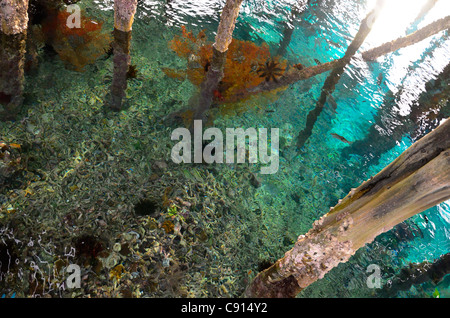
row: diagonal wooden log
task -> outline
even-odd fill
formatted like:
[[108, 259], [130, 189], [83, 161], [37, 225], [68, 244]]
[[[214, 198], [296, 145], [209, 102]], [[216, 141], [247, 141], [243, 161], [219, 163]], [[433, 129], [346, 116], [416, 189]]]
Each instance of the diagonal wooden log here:
[[273, 81], [267, 82], [267, 81], [255, 87], [250, 90], [251, 93], [257, 93], [275, 90], [295, 83], [299, 81], [308, 79], [317, 75], [324, 73], [333, 69], [340, 63], [341, 59], [336, 59], [329, 62], [324, 63], [299, 70], [294, 67], [291, 68], [284, 73], [283, 76], [279, 78], [277, 82]]
[[326, 79], [322, 88], [321, 94], [316, 104], [315, 108], [308, 113], [305, 128], [297, 135], [297, 148], [301, 148], [311, 135], [315, 124], [321, 113], [326, 102], [328, 96], [331, 95], [344, 72], [345, 68], [350, 62], [350, 61], [362, 44], [370, 32], [373, 24], [376, 20], [382, 7], [384, 4], [384, 0], [378, 0], [376, 7], [361, 21], [361, 24], [359, 29], [353, 40], [347, 49], [344, 57], [340, 59], [338, 64], [333, 69]]
[[401, 269], [399, 275], [392, 280], [392, 284], [384, 286], [380, 294], [384, 297], [394, 297], [398, 291], [406, 291], [410, 289], [412, 285], [417, 285], [425, 282], [430, 281], [434, 284], [437, 284], [442, 281], [447, 274], [450, 274], [450, 253], [446, 253], [433, 262], [427, 261], [420, 263], [411, 263]]
[[243, 295], [247, 297], [294, 297], [303, 289], [322, 277], [341, 262], [346, 262], [358, 249], [371, 242], [380, 234], [389, 230], [397, 224], [433, 206], [450, 198], [450, 120], [447, 119], [444, 123], [412, 145], [395, 160], [376, 175], [354, 189], [325, 215], [315, 222], [309, 232], [299, 237], [293, 248], [273, 265], [264, 271], [259, 273], [247, 288]]
[[362, 53], [362, 58], [367, 61], [375, 60], [377, 58], [381, 56], [400, 49], [414, 44], [419, 42], [437, 33], [450, 28], [450, 16], [448, 16], [435, 21], [411, 34], [383, 44], [378, 47], [374, 48]]

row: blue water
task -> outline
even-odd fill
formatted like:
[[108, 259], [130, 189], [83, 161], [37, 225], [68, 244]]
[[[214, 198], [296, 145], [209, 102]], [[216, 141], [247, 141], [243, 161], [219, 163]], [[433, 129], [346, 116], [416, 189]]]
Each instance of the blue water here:
[[[280, 167], [277, 174], [261, 176], [261, 187], [245, 188], [249, 173], [259, 169], [221, 166], [215, 171], [200, 167], [168, 167], [164, 178], [156, 179], [155, 161], [169, 161], [171, 126], [164, 121], [170, 114], [185, 108], [198, 89], [186, 79], [179, 81], [166, 77], [161, 68], [185, 69], [187, 62], [172, 52], [168, 44], [183, 26], [194, 34], [205, 29], [208, 41], [213, 41], [224, 1], [211, 0], [193, 1], [142, 0], [139, 4], [133, 28], [131, 58], [138, 70], [137, 78], [129, 82], [127, 92], [132, 107], [112, 117], [102, 116], [102, 102], [111, 81], [112, 59], [99, 59], [83, 73], [68, 70], [57, 56], [49, 57], [40, 51], [41, 63], [37, 71], [27, 76], [28, 108], [21, 121], [0, 125], [0, 136], [11, 143], [35, 142], [31, 151], [48, 178], [32, 188], [40, 199], [24, 194], [25, 185], [21, 185], [15, 196], [4, 192], [1, 197], [3, 206], [14, 203], [17, 210], [14, 215], [28, 217], [28, 208], [39, 211], [36, 224], [43, 224], [30, 240], [35, 242], [40, 234], [46, 243], [37, 255], [47, 263], [53, 263], [63, 248], [74, 244], [45, 228], [60, 220], [87, 219], [83, 226], [70, 228], [70, 235], [76, 236], [104, 220], [111, 223], [109, 246], [124, 241], [125, 234], [139, 229], [142, 224], [129, 217], [133, 204], [148, 193], [156, 194], [165, 204], [160, 217], [154, 217], [156, 229], [145, 232], [136, 244], [136, 253], [121, 259], [134, 284], [144, 290], [141, 296], [154, 297], [168, 296], [223, 297], [239, 295], [256, 272], [258, 260], [275, 260], [291, 247], [297, 236], [307, 232], [314, 221], [324, 214], [352, 189], [380, 171], [414, 142], [408, 117], [415, 102], [426, 90], [425, 84], [439, 75], [450, 60], [450, 42], [447, 32], [442, 32], [417, 44], [387, 55], [371, 63], [364, 62], [357, 54], [346, 68], [315, 125], [308, 143], [298, 151], [294, 149], [296, 135], [305, 127], [307, 113], [314, 108], [328, 73], [295, 83], [276, 96], [250, 99], [241, 105], [241, 111], [213, 118], [217, 127], [277, 127], [286, 145], [280, 149]], [[268, 44], [272, 55], [276, 52], [286, 26], [294, 27], [294, 32], [285, 56], [290, 64], [301, 63], [308, 67], [342, 57], [374, 1], [311, 0], [299, 18], [287, 21], [297, 1], [244, 1], [234, 33], [236, 39]], [[450, 251], [450, 200], [410, 218], [407, 223], [419, 233], [414, 239], [397, 238], [392, 231], [383, 234], [357, 252], [348, 263], [340, 265], [301, 293], [299, 297], [381, 297], [380, 291], [368, 288], [366, 268], [372, 263], [380, 266], [384, 285], [395, 278], [401, 269], [412, 263], [435, 260]], [[79, 4], [108, 28], [113, 27], [113, 1], [85, 1]], [[442, 297], [450, 296], [450, 286], [448, 277], [437, 286], [427, 283], [389, 296], [394, 297], [430, 297], [437, 287]], [[162, 229], [168, 213], [185, 233], [195, 233], [191, 249], [181, 247]], [[367, 39], [360, 52], [405, 34], [410, 21], [391, 21], [395, 27], [389, 34]], [[372, 151], [378, 139], [369, 141], [361, 150], [343, 155], [352, 146], [333, 137], [331, 133], [339, 134], [351, 143], [364, 140], [375, 123], [380, 136], [380, 151]], [[443, 0], [417, 27], [421, 27], [449, 12], [448, 2]], [[174, 217], [165, 205], [177, 196], [193, 202]], [[154, 270], [143, 284], [134, 258], [145, 253], [150, 255], [142, 266]], [[1, 286], [0, 294], [27, 296], [38, 295], [19, 286]], [[99, 285], [111, 286], [106, 265]], [[2, 236], [11, 225], [9, 213], [2, 224]], [[88, 290], [95, 296], [116, 297], [112, 291], [95, 294], [93, 288]], [[215, 240], [197, 240], [205, 232], [214, 234]], [[224, 213], [220, 199], [233, 208]], [[173, 288], [178, 280], [183, 281], [183, 288]], [[70, 174], [79, 170], [91, 177]], [[423, 1], [416, 1], [415, 7], [419, 8]], [[205, 185], [198, 191], [198, 183]], [[417, 10], [407, 16], [414, 17]]]

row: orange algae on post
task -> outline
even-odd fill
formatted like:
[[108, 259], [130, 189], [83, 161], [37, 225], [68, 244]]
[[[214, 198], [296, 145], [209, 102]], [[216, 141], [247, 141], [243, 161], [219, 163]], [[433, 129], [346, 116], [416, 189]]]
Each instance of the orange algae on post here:
[[222, 104], [218, 107], [211, 109], [212, 117], [218, 116], [223, 117], [229, 116], [230, 117], [239, 116], [251, 109], [255, 111], [264, 117], [267, 113], [264, 112], [264, 106], [261, 105], [266, 105], [269, 103], [274, 103], [278, 98], [278, 93], [284, 91], [288, 87], [281, 87], [271, 91], [265, 92], [260, 93], [256, 95], [249, 95], [244, 99], [239, 100], [235, 102], [230, 102]]
[[174, 224], [173, 222], [169, 220], [165, 220], [162, 225], [161, 227], [164, 229], [167, 234], [173, 233], [174, 231]]
[[[244, 99], [250, 96], [249, 91], [260, 84], [265, 81], [265, 78], [260, 76], [258, 72], [259, 67], [271, 59], [271, 57], [268, 45], [264, 42], [260, 47], [250, 41], [242, 41], [233, 39], [228, 50], [224, 73], [224, 77], [219, 87], [219, 91], [223, 97], [224, 102], [233, 102]], [[285, 69], [287, 64], [286, 60], [281, 60], [275, 59], [281, 68]]]
[[179, 80], [184, 80], [186, 77], [186, 72], [182, 70], [176, 70], [168, 68], [162, 68], [161, 70], [169, 77]]
[[104, 32], [102, 27], [103, 23], [94, 21], [84, 14], [81, 15], [80, 27], [69, 28], [67, 22], [71, 14], [65, 11], [59, 11], [54, 14], [49, 16], [42, 24], [42, 30], [46, 43], [50, 44], [58, 54], [61, 59], [69, 66], [75, 70], [80, 72], [84, 71], [85, 66], [89, 64], [93, 64], [99, 57], [105, 54], [112, 40], [111, 34]]
[[185, 26], [182, 26], [182, 36], [176, 35], [173, 40], [169, 42], [169, 47], [181, 57], [187, 57], [195, 51], [199, 49], [204, 43], [206, 36], [204, 31], [200, 31], [196, 38], [193, 33], [186, 30]]
[[[269, 61], [273, 60], [282, 71], [281, 74], [286, 69], [287, 61], [280, 58], [272, 58], [267, 44], [265, 43], [259, 46], [252, 42], [233, 39], [228, 49], [224, 71], [224, 76], [216, 92], [214, 92], [214, 98], [216, 102], [226, 103], [239, 101], [250, 97], [250, 90], [267, 80], [257, 71]], [[201, 31], [196, 37], [182, 25], [182, 35], [176, 35], [173, 40], [168, 45], [179, 57], [187, 59], [188, 62], [186, 71], [188, 79], [195, 85], [200, 86], [204, 79], [213, 55], [212, 44], [206, 42], [205, 32]], [[175, 71], [169, 72], [166, 68], [164, 71], [168, 76], [175, 78], [174, 74], [180, 71]]]

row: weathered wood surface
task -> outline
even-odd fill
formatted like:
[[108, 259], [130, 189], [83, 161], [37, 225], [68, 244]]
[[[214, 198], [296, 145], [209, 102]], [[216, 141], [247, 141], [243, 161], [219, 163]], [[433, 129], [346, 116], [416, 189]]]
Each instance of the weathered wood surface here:
[[114, 0], [114, 25], [115, 29], [125, 32], [131, 32], [135, 14], [137, 9], [137, 0]]
[[26, 45], [28, 21], [28, 0], [0, 0], [0, 121], [14, 119], [21, 108], [24, 99], [23, 94], [25, 78], [24, 72]]
[[268, 269], [258, 274], [246, 290], [244, 296], [249, 297], [294, 297], [303, 289], [322, 277], [341, 262], [346, 262], [358, 249], [374, 240], [378, 235], [387, 231], [397, 224], [433, 206], [450, 198], [450, 120], [447, 120], [437, 128], [411, 146], [395, 160], [376, 175], [354, 189], [330, 211], [314, 223], [312, 229], [305, 235], [300, 236], [292, 249]]

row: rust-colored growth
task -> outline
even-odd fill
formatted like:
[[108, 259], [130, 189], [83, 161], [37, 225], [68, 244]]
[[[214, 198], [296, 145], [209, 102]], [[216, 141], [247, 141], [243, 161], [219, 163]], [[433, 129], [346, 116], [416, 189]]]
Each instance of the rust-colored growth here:
[[[249, 90], [257, 86], [265, 81], [265, 77], [260, 75], [262, 74], [257, 71], [269, 61], [272, 60], [268, 45], [264, 43], [260, 47], [249, 41], [242, 41], [234, 39], [230, 44], [225, 67], [225, 73], [221, 84], [219, 90], [225, 101], [233, 102], [249, 96]], [[278, 64], [280, 68], [284, 70], [287, 64], [285, 60], [281, 60], [275, 59], [274, 61]]]
[[62, 60], [72, 67], [75, 71], [83, 72], [86, 65], [94, 63], [100, 56], [104, 55], [107, 50], [112, 39], [110, 34], [104, 32], [102, 26], [102, 22], [97, 22], [89, 18], [85, 14], [81, 14], [80, 27], [68, 28], [67, 23], [70, 13], [63, 11], [59, 11], [54, 14], [49, 16], [42, 24], [42, 30], [44, 34], [45, 41], [52, 46]]
[[162, 207], [165, 208], [169, 207], [170, 203], [170, 195], [172, 191], [172, 187], [168, 186], [170, 187], [165, 188], [162, 198]]
[[167, 234], [173, 233], [174, 229], [174, 223], [172, 221], [168, 220], [164, 221], [161, 227], [164, 229]]
[[[287, 61], [280, 58], [272, 58], [267, 44], [265, 43], [259, 46], [252, 42], [233, 39], [228, 48], [224, 72], [224, 76], [219, 85], [217, 92], [214, 93], [214, 98], [216, 102], [235, 102], [249, 97], [251, 89], [263, 83], [266, 79], [258, 69], [262, 68], [269, 61], [274, 61], [278, 68], [282, 70], [279, 75], [286, 69]], [[201, 31], [196, 37], [182, 25], [182, 36], [176, 35], [173, 40], [169, 43], [169, 47], [179, 56], [188, 60], [187, 75], [188, 79], [195, 85], [200, 86], [204, 80], [213, 55], [212, 43], [206, 41], [205, 31]], [[173, 78], [185, 78], [181, 76], [182, 72], [165, 69], [163, 71], [169, 76]]]
[[79, 36], [84, 36], [88, 35], [88, 33], [100, 30], [102, 29], [102, 24], [94, 21], [86, 17], [82, 17], [80, 21], [80, 28], [75, 27], [70, 29], [67, 24], [71, 13], [64, 11], [59, 11], [54, 15], [50, 16], [42, 25], [42, 31], [46, 34], [50, 34], [53, 32], [60, 32], [64, 36], [76, 35]]
[[181, 71], [175, 70], [168, 68], [163, 68], [161, 69], [168, 77], [173, 78], [179, 80], [184, 80], [186, 77], [186, 73], [185, 71]]
[[178, 113], [177, 115], [181, 120], [183, 123], [184, 127], [187, 127], [193, 122], [194, 118], [194, 112], [192, 109], [188, 109]]
[[194, 37], [193, 33], [187, 31], [185, 26], [181, 27], [182, 32], [182, 36], [175, 35], [174, 39], [169, 42], [169, 47], [181, 57], [187, 58], [191, 54], [198, 51], [205, 43], [203, 42], [207, 39], [204, 31], [200, 31], [196, 37]]
[[122, 264], [118, 264], [112, 269], [111, 270], [109, 274], [111, 280], [116, 280], [116, 281], [120, 280], [125, 271], [124, 267]]

